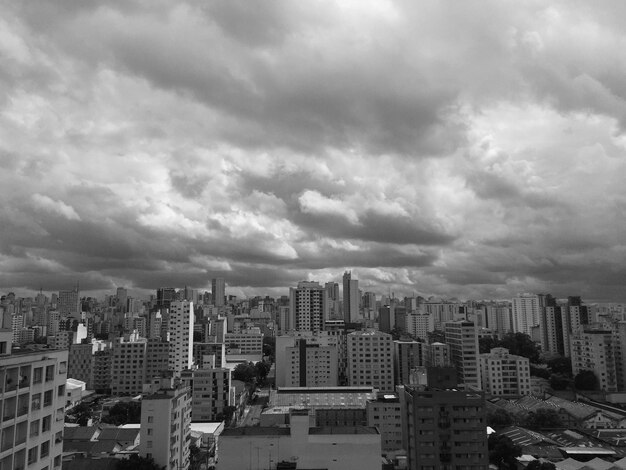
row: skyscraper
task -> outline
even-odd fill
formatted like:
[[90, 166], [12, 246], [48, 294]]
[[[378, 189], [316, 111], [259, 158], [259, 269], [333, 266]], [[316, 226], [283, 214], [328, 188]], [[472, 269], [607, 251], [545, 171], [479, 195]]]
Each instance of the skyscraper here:
[[223, 278], [213, 278], [212, 281], [212, 294], [213, 302], [215, 306], [223, 306], [225, 303], [225, 282]]
[[194, 324], [193, 303], [188, 301], [175, 301], [170, 304], [169, 326], [170, 340], [169, 365], [169, 369], [174, 372], [175, 376], [180, 376], [182, 370], [191, 368], [193, 363], [193, 328]]
[[326, 290], [317, 282], [300, 281], [297, 288], [290, 288], [290, 313], [291, 319], [290, 324], [292, 328], [298, 331], [311, 331], [316, 332], [322, 330], [324, 326], [325, 314], [328, 304], [326, 300]]
[[481, 389], [481, 378], [479, 366], [479, 355], [478, 336], [476, 327], [473, 322], [465, 321], [454, 321], [452, 322], [446, 322], [444, 326], [445, 342], [450, 346], [451, 360], [457, 371], [458, 382], [479, 390]]
[[68, 315], [74, 318], [80, 318], [81, 311], [79, 293], [78, 288], [73, 290], [59, 291], [59, 294], [57, 308], [61, 315]]
[[532, 327], [539, 325], [541, 308], [543, 307], [543, 300], [544, 296], [540, 296], [535, 294], [521, 294], [512, 299], [512, 315], [514, 331], [532, 336]]
[[353, 323], [357, 322], [359, 315], [359, 297], [358, 280], [351, 279], [351, 272], [345, 271], [343, 277], [343, 299], [344, 319], [345, 323]]

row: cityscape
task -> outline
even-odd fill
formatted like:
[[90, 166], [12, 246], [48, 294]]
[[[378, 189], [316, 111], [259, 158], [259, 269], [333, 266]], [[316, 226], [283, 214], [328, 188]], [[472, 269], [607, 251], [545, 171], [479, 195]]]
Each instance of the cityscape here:
[[162, 287], [146, 298], [133, 298], [123, 286], [99, 299], [81, 295], [78, 284], [72, 289], [20, 298], [11, 292], [0, 297], [0, 371], [3, 387], [1, 468], [88, 469], [92, 468], [217, 469], [364, 469], [505, 468], [534, 465], [553, 468], [590, 465], [620, 466], [626, 459], [626, 311], [626, 303], [586, 303], [579, 295], [558, 299], [549, 294], [522, 293], [509, 300], [467, 301], [382, 295], [360, 289], [358, 280], [349, 269], [338, 282], [300, 281], [279, 297], [262, 296], [240, 299], [229, 293], [227, 278], [212, 278], [210, 290]]
[[626, 470], [626, 59], [626, 2], [480, 0], [190, 0], [0, 1], [0, 470]]

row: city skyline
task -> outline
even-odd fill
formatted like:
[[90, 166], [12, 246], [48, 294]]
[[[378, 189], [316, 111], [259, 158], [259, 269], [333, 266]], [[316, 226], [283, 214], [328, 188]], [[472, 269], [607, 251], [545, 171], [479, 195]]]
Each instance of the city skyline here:
[[626, 89], [622, 83], [626, 65], [620, 55], [626, 6], [618, 3], [433, 2], [250, 2], [77, 4], [4, 2], [0, 35], [0, 196], [0, 293], [70, 290], [79, 282], [84, 295], [114, 292], [119, 285], [142, 294], [172, 284], [211, 291], [211, 278], [224, 278], [228, 295], [284, 295], [300, 281], [341, 282], [343, 271], [350, 270], [362, 291], [468, 299], [509, 299], [522, 292], [580, 296], [587, 301], [623, 302], [626, 279], [626, 188], [621, 181], [626, 172]]

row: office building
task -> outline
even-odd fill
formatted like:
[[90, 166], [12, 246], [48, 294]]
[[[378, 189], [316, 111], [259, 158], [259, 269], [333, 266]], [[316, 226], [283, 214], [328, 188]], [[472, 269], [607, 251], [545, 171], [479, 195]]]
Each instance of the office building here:
[[394, 391], [393, 360], [393, 343], [391, 335], [376, 330], [366, 330], [351, 333], [347, 335], [347, 363], [348, 385], [353, 386], [372, 386], [383, 392]]
[[259, 328], [249, 328], [251, 329], [244, 330], [238, 333], [226, 333], [225, 338], [227, 351], [238, 350], [236, 354], [251, 355], [257, 355], [262, 354], [263, 348], [263, 333], [261, 333]]
[[479, 351], [477, 330], [473, 322], [465, 321], [454, 321], [444, 323], [445, 342], [450, 347], [451, 361], [457, 371], [457, 376], [459, 383], [473, 388], [479, 390], [482, 388], [478, 357]]
[[55, 350], [33, 351], [23, 349], [18, 352], [11, 352], [12, 334], [11, 329], [2, 329], [0, 333], [0, 393], [2, 399], [2, 420], [0, 424], [1, 437], [0, 446], [0, 469], [60, 470], [63, 446], [64, 411], [65, 407], [68, 352]]
[[433, 342], [427, 346], [427, 366], [432, 367], [446, 367], [452, 364], [451, 360], [450, 347], [449, 345], [444, 343], [438, 342]]
[[71, 317], [75, 319], [79, 319], [81, 315], [80, 300], [78, 288], [74, 290], [67, 290], [59, 291], [59, 294], [57, 304], [57, 309], [61, 315], [66, 315]]
[[484, 353], [480, 355], [481, 382], [485, 393], [494, 396], [513, 396], [517, 397], [531, 394], [530, 368], [529, 359], [524, 357], [510, 354], [507, 348], [494, 348], [488, 353]]
[[222, 278], [213, 278], [212, 281], [212, 296], [213, 302], [216, 307], [220, 307], [225, 305], [225, 280]]
[[315, 332], [320, 331], [324, 328], [324, 322], [328, 315], [327, 311], [328, 307], [328, 303], [326, 299], [326, 290], [317, 282], [300, 281], [297, 288], [290, 288], [290, 293], [289, 297], [290, 307], [291, 324], [296, 331], [311, 331]]
[[148, 387], [142, 398], [139, 455], [143, 457], [153, 458], [156, 464], [169, 470], [187, 470], [189, 466], [189, 455], [191, 415], [191, 389], [172, 378], [161, 378]]
[[352, 279], [351, 276], [351, 272], [345, 271], [343, 277], [343, 311], [345, 323], [355, 323], [359, 321], [359, 297], [360, 299], [358, 284], [358, 280]]

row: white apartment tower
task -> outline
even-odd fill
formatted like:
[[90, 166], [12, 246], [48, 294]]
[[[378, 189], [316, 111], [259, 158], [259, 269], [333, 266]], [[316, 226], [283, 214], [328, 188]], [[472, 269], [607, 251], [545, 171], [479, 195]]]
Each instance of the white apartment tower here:
[[189, 453], [191, 414], [191, 395], [189, 387], [183, 386], [171, 378], [158, 380], [154, 385], [150, 386], [142, 398], [139, 455], [143, 457], [151, 457], [159, 467], [163, 467], [169, 470], [187, 470], [189, 466]]
[[524, 357], [510, 354], [507, 348], [494, 348], [488, 353], [480, 354], [480, 366], [483, 390], [488, 394], [495, 396], [520, 396], [531, 394], [530, 370], [529, 359]]
[[514, 331], [526, 334], [532, 337], [532, 327], [539, 325], [540, 315], [542, 306], [541, 297], [535, 294], [521, 294], [512, 299], [512, 316]]
[[3, 404], [0, 428], [2, 438], [0, 442], [0, 469], [60, 470], [62, 463], [62, 448], [65, 406], [68, 352], [61, 350], [29, 351], [24, 350], [11, 355], [11, 330], [3, 329], [0, 333], [0, 395]]
[[393, 341], [391, 335], [378, 331], [366, 330], [351, 333], [347, 335], [347, 353], [348, 365], [347, 370], [349, 386], [372, 386], [383, 392], [394, 392], [393, 361]]
[[451, 361], [457, 371], [457, 376], [458, 382], [479, 390], [481, 389], [481, 378], [478, 357], [479, 352], [477, 328], [473, 322], [465, 321], [456, 321], [452, 322], [446, 322], [444, 326], [445, 340], [450, 347], [451, 357]]
[[185, 301], [174, 301], [170, 303], [169, 314], [169, 328], [170, 340], [169, 369], [173, 371], [175, 375], [179, 377], [182, 371], [186, 369], [191, 369], [193, 362], [193, 331], [194, 323], [193, 302]]
[[310, 331], [317, 332], [323, 330], [324, 326], [324, 320], [328, 317], [327, 313], [328, 303], [326, 290], [317, 282], [302, 281], [298, 283], [297, 288], [290, 288], [290, 293], [289, 297], [291, 322], [292, 328], [298, 331]]
[[571, 335], [571, 349], [572, 371], [574, 376], [584, 370], [588, 370], [593, 371], [598, 379], [601, 390], [607, 392], [616, 392], [618, 388], [618, 370], [620, 367], [616, 362], [616, 348], [614, 344], [612, 331], [603, 329], [592, 329], [582, 330], [582, 328]]

